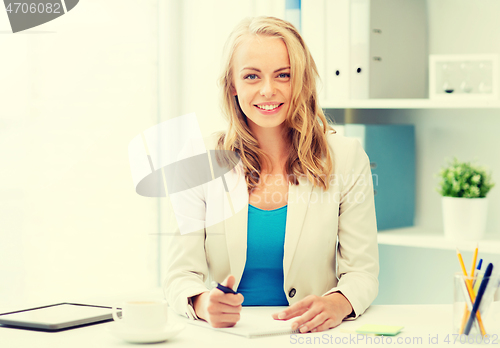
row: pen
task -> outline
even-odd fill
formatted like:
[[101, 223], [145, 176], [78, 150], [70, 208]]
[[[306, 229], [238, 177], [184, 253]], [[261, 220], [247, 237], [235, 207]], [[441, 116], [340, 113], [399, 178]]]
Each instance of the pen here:
[[473, 285], [473, 290], [476, 295], [479, 288], [480, 282], [478, 278], [476, 278], [478, 274], [481, 269], [483, 259], [480, 259], [480, 260], [476, 269], [475, 277]]
[[493, 267], [492, 263], [489, 263], [487, 267], [478, 292], [478, 295], [475, 301], [468, 321], [464, 331], [465, 335], [469, 335], [472, 325], [472, 324], [476, 315], [479, 315], [478, 310], [481, 301], [489, 281], [489, 277], [491, 276]]
[[[465, 284], [466, 280], [464, 280], [460, 279], [461, 288], [463, 293], [464, 298], [466, 302], [466, 308], [467, 308], [470, 313], [473, 309], [473, 305], [467, 291], [466, 282]], [[462, 320], [464, 326], [467, 319], [467, 311], [464, 311], [464, 317]], [[477, 317], [474, 321], [474, 323], [478, 332], [480, 332], [479, 326], [478, 324]]]
[[227, 294], [228, 293], [236, 294], [238, 293], [228, 287], [224, 286], [217, 282], [213, 282], [212, 285], [217, 288], [223, 292]]

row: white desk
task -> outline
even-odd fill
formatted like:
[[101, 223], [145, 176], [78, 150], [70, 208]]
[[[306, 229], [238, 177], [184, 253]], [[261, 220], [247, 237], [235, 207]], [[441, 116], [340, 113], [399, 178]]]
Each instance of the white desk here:
[[[454, 338], [451, 334], [451, 325], [452, 305], [383, 305], [370, 307], [365, 314], [353, 321], [346, 321], [336, 328], [325, 332], [292, 336], [286, 335], [263, 338], [249, 339], [187, 324], [185, 329], [170, 341], [156, 344], [153, 347], [221, 347], [221, 343], [226, 347], [242, 348], [247, 347], [257, 347], [261, 348], [272, 347], [322, 346], [346, 345], [365, 346], [381, 346], [380, 337], [342, 333], [340, 329], [353, 330], [366, 323], [377, 324], [400, 325], [406, 327], [399, 335], [392, 338], [390, 344], [394, 345], [443, 346], [461, 346], [459, 342], [454, 343]], [[137, 346], [118, 340], [104, 329], [110, 323], [105, 323], [87, 327], [54, 333], [37, 332], [0, 327], [0, 347], [5, 348], [29, 347], [44, 348], [73, 348], [130, 347]], [[268, 316], [277, 310], [277, 307], [255, 307], [251, 309]], [[187, 321], [183, 318], [173, 314], [169, 317], [172, 322]], [[429, 339], [437, 337], [440, 345], [429, 344]], [[450, 344], [444, 342], [446, 335], [449, 335]], [[500, 337], [495, 345], [489, 344], [486, 346], [498, 346], [500, 342]], [[385, 345], [390, 337], [383, 337]], [[500, 309], [500, 302], [496, 302], [497, 308]], [[500, 317], [497, 322], [500, 327]], [[338, 340], [344, 339], [343, 343]]]

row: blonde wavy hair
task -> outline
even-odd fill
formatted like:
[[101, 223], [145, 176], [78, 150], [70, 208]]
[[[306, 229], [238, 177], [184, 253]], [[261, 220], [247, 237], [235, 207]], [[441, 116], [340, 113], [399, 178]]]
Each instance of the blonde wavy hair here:
[[329, 186], [329, 178], [333, 170], [332, 158], [329, 152], [326, 135], [329, 130], [333, 130], [328, 124], [324, 114], [318, 103], [315, 79], [319, 78], [315, 62], [302, 38], [294, 26], [289, 22], [273, 17], [247, 18], [240, 22], [230, 35], [226, 43], [224, 51], [224, 69], [219, 81], [222, 92], [222, 110], [229, 123], [228, 132], [220, 134], [217, 146], [217, 150], [228, 150], [236, 152], [242, 160], [248, 189], [250, 193], [258, 185], [263, 163], [268, 163], [268, 157], [259, 147], [258, 142], [251, 132], [237, 99], [233, 94], [233, 72], [232, 62], [234, 53], [239, 44], [249, 35], [261, 35], [281, 38], [287, 47], [291, 69], [291, 102], [285, 122], [290, 149], [285, 168], [289, 182], [298, 186], [297, 176], [305, 176], [315, 186], [321, 187], [326, 191]]

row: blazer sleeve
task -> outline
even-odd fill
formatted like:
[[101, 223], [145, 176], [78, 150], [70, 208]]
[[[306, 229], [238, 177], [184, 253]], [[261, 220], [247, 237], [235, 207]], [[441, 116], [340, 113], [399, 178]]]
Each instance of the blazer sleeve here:
[[165, 267], [163, 289], [165, 297], [171, 308], [177, 313], [192, 319], [198, 319], [190, 298], [208, 290], [205, 284], [209, 273], [205, 249], [205, 191], [204, 184], [200, 186], [170, 195], [167, 201], [166, 226], [162, 235], [162, 263]]
[[350, 139], [352, 144], [344, 161], [344, 170], [340, 172], [341, 178], [338, 178], [341, 183], [345, 183], [341, 190], [341, 197], [339, 209], [337, 264], [338, 285], [323, 295], [330, 294], [334, 292], [341, 292], [349, 301], [354, 309], [349, 318], [356, 318], [366, 310], [376, 297], [378, 293], [378, 280], [379, 266], [376, 221], [372, 178], [369, 159], [358, 140]]

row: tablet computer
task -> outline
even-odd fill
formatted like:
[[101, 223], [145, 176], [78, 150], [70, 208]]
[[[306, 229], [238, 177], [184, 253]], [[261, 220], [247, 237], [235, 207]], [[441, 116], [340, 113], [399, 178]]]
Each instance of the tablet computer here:
[[108, 307], [73, 303], [60, 303], [51, 305], [12, 312], [0, 314], [0, 324], [4, 326], [28, 329], [48, 331], [57, 331], [98, 323], [112, 320], [112, 308]]

